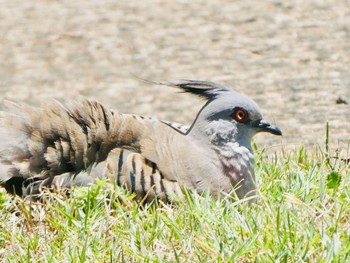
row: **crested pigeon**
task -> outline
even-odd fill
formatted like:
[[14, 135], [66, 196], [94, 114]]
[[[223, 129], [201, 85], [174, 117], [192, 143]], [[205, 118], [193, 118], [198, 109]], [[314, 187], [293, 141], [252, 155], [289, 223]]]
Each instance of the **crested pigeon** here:
[[113, 182], [134, 192], [139, 199], [148, 201], [157, 198], [169, 202], [176, 197], [182, 197], [183, 188], [200, 194], [208, 193], [215, 198], [227, 193], [235, 193], [240, 199], [256, 194], [253, 154], [251, 144], [252, 137], [258, 132], [268, 132], [275, 135], [282, 135], [280, 129], [264, 120], [256, 103], [249, 98], [226, 87], [212, 82], [198, 81], [187, 81], [179, 84], [166, 83], [186, 93], [194, 94], [205, 100], [205, 104], [201, 109], [190, 127], [143, 116], [124, 114], [108, 109], [97, 101], [85, 99], [63, 105], [55, 100], [47, 102], [39, 109], [24, 105], [11, 104], [8, 111], [2, 113], [1, 119], [2, 147], [0, 154], [1, 167], [0, 182], [8, 191], [29, 197], [40, 194], [44, 188], [68, 188], [74, 185], [88, 185], [94, 181], [93, 177], [108, 178]]

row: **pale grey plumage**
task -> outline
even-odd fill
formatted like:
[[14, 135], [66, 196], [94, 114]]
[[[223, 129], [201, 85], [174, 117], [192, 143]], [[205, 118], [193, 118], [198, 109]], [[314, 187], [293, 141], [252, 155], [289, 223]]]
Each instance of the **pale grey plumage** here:
[[[195, 81], [189, 81], [177, 84], [166, 84], [178, 88], [185, 92], [197, 95], [207, 101], [190, 127], [177, 129], [176, 125], [150, 118], [134, 115], [122, 114], [108, 109], [98, 102], [85, 99], [80, 102], [64, 106], [55, 101], [47, 103], [39, 110], [19, 106], [15, 106], [14, 114], [5, 113], [3, 119], [3, 128], [14, 130], [17, 136], [13, 138], [13, 131], [9, 134], [14, 140], [0, 154], [3, 170], [0, 178], [7, 188], [15, 187], [8, 182], [24, 179], [37, 180], [40, 187], [31, 187], [29, 193], [41, 190], [41, 186], [60, 186], [67, 187], [76, 182], [80, 175], [74, 181], [72, 175], [81, 173], [97, 163], [104, 162], [104, 169], [97, 171], [101, 177], [117, 178], [117, 184], [124, 186], [137, 194], [140, 199], [144, 197], [151, 199], [156, 196], [165, 200], [170, 200], [172, 195], [181, 196], [182, 187], [200, 193], [209, 191], [214, 198], [224, 193], [230, 193], [234, 188], [239, 198], [253, 194], [255, 187], [254, 182], [253, 155], [251, 147], [251, 139], [257, 132], [266, 131], [277, 135], [281, 134], [280, 130], [264, 121], [257, 105], [250, 99], [223, 86], [211, 82]], [[126, 149], [130, 158], [124, 157]]]

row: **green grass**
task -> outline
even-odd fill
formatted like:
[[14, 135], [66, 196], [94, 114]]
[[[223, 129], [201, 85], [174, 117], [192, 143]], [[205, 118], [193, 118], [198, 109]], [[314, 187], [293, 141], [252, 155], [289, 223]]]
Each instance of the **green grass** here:
[[186, 200], [173, 207], [157, 204], [141, 207], [133, 200], [133, 196], [102, 182], [90, 188], [76, 188], [70, 198], [50, 194], [50, 202], [34, 203], [10, 196], [3, 191], [0, 192], [0, 261], [9, 262], [350, 262], [350, 165], [338, 159], [329, 159], [320, 149], [308, 152], [301, 148], [293, 153], [284, 153], [279, 157], [265, 157], [262, 152], [256, 159], [256, 170], [260, 196], [255, 204], [248, 206], [245, 202], [226, 199], [218, 201], [209, 198], [188, 194]]

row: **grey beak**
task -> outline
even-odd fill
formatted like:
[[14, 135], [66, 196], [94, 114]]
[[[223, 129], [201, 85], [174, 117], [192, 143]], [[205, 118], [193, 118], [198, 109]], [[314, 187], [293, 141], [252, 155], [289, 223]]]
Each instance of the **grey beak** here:
[[259, 120], [252, 123], [254, 127], [258, 129], [259, 132], [267, 132], [276, 135], [282, 135], [282, 134], [281, 130], [277, 127], [272, 125], [265, 120], [261, 119], [263, 120]]

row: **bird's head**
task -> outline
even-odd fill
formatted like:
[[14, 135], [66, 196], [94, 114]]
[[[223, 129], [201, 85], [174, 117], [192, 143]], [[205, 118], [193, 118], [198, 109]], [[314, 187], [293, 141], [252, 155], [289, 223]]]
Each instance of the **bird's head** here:
[[221, 85], [212, 82], [198, 81], [187, 81], [182, 83], [171, 85], [181, 89], [184, 92], [196, 95], [206, 100], [206, 104], [202, 108], [198, 114], [188, 133], [197, 136], [203, 135], [208, 136], [212, 142], [220, 144], [228, 142], [236, 142], [244, 144], [250, 144], [252, 136], [260, 132], [267, 132], [276, 135], [282, 135], [281, 130], [263, 119], [261, 111], [255, 102], [249, 98], [243, 95], [233, 91]]

